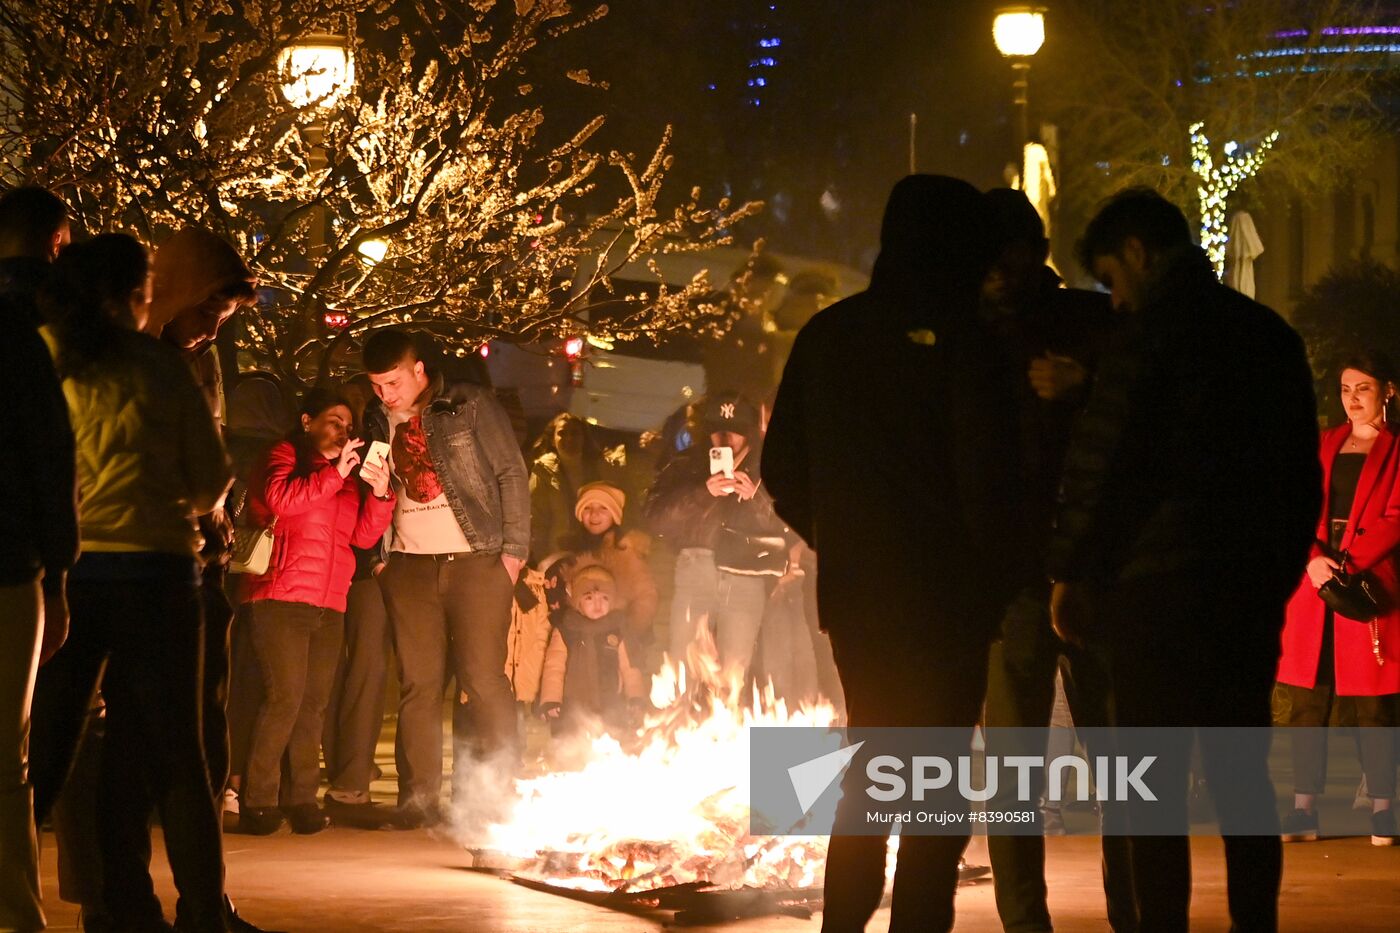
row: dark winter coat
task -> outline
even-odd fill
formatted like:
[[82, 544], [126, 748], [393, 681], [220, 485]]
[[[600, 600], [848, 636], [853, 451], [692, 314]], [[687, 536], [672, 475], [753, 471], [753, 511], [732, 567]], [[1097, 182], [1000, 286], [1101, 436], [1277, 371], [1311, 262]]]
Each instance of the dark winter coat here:
[[1273, 311], [1220, 284], [1202, 253], [1194, 247], [1173, 259], [1150, 287], [1140, 310], [1128, 313], [1114, 344], [1102, 359], [1091, 396], [1076, 426], [1064, 470], [1063, 499], [1050, 549], [1049, 572], [1055, 579], [1106, 581], [1224, 568], [1233, 580], [1245, 581], [1264, 604], [1281, 607], [1296, 586], [1313, 539], [1322, 493], [1312, 376], [1301, 338]]
[[978, 315], [980, 285], [994, 255], [993, 236], [981, 195], [962, 181], [915, 175], [896, 186], [886, 211], [880, 256], [869, 289], [817, 314], [799, 333], [787, 364], [766, 435], [763, 477], [779, 515], [819, 553], [818, 599], [823, 627], [833, 632], [926, 636], [930, 644], [973, 649], [992, 640], [1004, 607], [1028, 577], [1031, 563], [1021, 520], [1016, 401], [1017, 380], [995, 335]]
[[38, 260], [13, 258], [0, 260], [0, 379], [4, 379], [4, 396], [14, 411], [22, 414], [22, 428], [13, 432], [2, 454], [4, 475], [10, 477], [0, 525], [0, 585], [17, 585], [35, 580], [42, 571], [48, 587], [56, 586], [77, 558], [79, 534], [76, 507], [77, 488], [74, 435], [70, 427], [67, 404], [49, 352], [38, 332], [35, 292], [49, 266]]
[[[1018, 397], [1024, 498], [1028, 524], [1041, 551], [1050, 534], [1063, 465], [1075, 417], [1086, 401], [1100, 354], [1109, 343], [1118, 323], [1107, 294], [1062, 287], [1058, 275], [1045, 267], [1038, 288], [1015, 308], [999, 313], [999, 309], [984, 312], [1011, 357], [1011, 367], [1019, 377]], [[1066, 357], [1084, 366], [1090, 375], [1084, 387], [1068, 396], [1052, 400], [1043, 399], [1032, 389], [1028, 374], [1032, 362], [1049, 354]]]
[[347, 596], [356, 565], [352, 547], [369, 548], [376, 544], [393, 518], [394, 496], [382, 500], [372, 495], [355, 473], [342, 478], [334, 465], [321, 453], [301, 450], [288, 440], [274, 445], [252, 479], [249, 503], [252, 528], [265, 528], [276, 518], [274, 552], [268, 574], [248, 579], [247, 601], [266, 599], [303, 603], [344, 613]]
[[627, 620], [620, 612], [613, 612], [597, 620], [589, 620], [571, 607], [551, 635], [544, 662], [540, 695], [541, 703], [560, 703], [572, 714], [613, 715], [626, 708], [627, 701], [643, 698], [643, 677], [634, 660], [640, 654], [626, 632]]
[[[716, 550], [723, 568], [745, 573], [748, 564], [756, 567], [763, 563], [760, 552], [767, 552], [781, 540], [783, 550], [792, 542], [791, 531], [775, 511], [771, 494], [761, 483], [754, 497], [746, 502], [735, 495], [714, 497], [707, 488], [710, 472], [708, 446], [697, 445], [681, 453], [662, 470], [649, 493], [644, 506], [644, 515], [651, 533], [666, 540], [676, 549], [701, 548]], [[761, 476], [762, 450], [756, 444], [735, 468], [759, 482]]]

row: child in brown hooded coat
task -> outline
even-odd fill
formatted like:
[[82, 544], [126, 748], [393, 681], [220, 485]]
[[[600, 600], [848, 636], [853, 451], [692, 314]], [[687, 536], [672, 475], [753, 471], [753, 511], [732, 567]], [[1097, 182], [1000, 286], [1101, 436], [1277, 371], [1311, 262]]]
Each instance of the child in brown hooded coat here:
[[620, 726], [627, 722], [629, 709], [643, 704], [643, 676], [631, 659], [635, 646], [630, 650], [625, 615], [612, 609], [616, 598], [616, 581], [610, 572], [596, 564], [579, 570], [570, 583], [570, 607], [551, 635], [545, 658], [540, 698], [545, 717], [560, 724], [553, 732], [577, 730], [587, 718], [601, 718], [608, 726]]

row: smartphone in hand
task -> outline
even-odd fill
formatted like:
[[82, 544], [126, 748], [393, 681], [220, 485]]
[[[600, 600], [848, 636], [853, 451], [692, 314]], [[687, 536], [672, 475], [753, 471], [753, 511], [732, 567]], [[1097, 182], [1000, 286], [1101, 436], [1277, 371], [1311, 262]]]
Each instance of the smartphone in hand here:
[[389, 444], [383, 441], [372, 441], [368, 449], [363, 458], [363, 463], [368, 463], [377, 461], [383, 466], [387, 468], [390, 452], [390, 448]]
[[724, 446], [722, 447], [711, 447], [710, 452], [710, 474], [713, 475], [722, 473], [727, 479], [733, 479], [735, 467], [733, 447]]

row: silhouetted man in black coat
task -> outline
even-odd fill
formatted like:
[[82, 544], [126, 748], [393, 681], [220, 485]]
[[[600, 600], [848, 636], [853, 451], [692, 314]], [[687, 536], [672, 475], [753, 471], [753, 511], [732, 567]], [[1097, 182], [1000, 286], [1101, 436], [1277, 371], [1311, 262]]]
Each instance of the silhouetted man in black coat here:
[[[818, 314], [799, 334], [783, 376], [765, 444], [763, 475], [780, 516], [819, 553], [818, 597], [822, 626], [829, 631], [852, 726], [939, 726], [965, 730], [969, 738], [983, 702], [988, 651], [1003, 610], [1024, 577], [1028, 562], [1019, 521], [1015, 379], [994, 336], [978, 315], [978, 293], [996, 250], [984, 196], [961, 180], [913, 175], [896, 185], [885, 213], [881, 251], [869, 289]], [[950, 929], [958, 863], [967, 835], [919, 836], [903, 835], [895, 880], [892, 930]], [[861, 930], [882, 899], [886, 837], [833, 835], [827, 859], [823, 930]], [[837, 819], [838, 826], [863, 806], [864, 772], [857, 757]]]
[[[1113, 346], [1101, 360], [1089, 401], [1076, 426], [1064, 467], [1061, 504], [1049, 554], [1054, 626], [1066, 642], [1107, 646], [1111, 659], [1116, 727], [1187, 727], [1165, 732], [1117, 729], [1118, 752], [1135, 761], [1152, 754], [1154, 804], [1128, 799], [1131, 858], [1142, 931], [1186, 931], [1190, 889], [1186, 776], [1194, 730], [1225, 841], [1230, 917], [1239, 930], [1274, 930], [1282, 863], [1274, 794], [1267, 770], [1271, 696], [1286, 605], [1304, 568], [1322, 503], [1313, 379], [1301, 339], [1277, 314], [1219, 283], [1180, 210], [1149, 189], [1130, 189], [1112, 198], [1089, 225], [1080, 246], [1080, 260], [1109, 291], [1124, 320]], [[1198, 727], [1253, 727], [1225, 732]]]
[[[1063, 287], [1058, 275], [1046, 265], [1050, 250], [1042, 220], [1023, 192], [1004, 188], [986, 192], [999, 228], [1000, 255], [983, 285], [982, 314], [996, 330], [1021, 377], [1019, 403], [1023, 502], [1036, 555], [1042, 562], [1053, 522], [1063, 462], [1075, 416], [1084, 406], [1100, 354], [1109, 343], [1118, 323], [1106, 294]], [[1008, 755], [1047, 755], [1044, 728], [1051, 724], [1058, 671], [1073, 721], [1092, 756], [1113, 754], [1107, 734], [1110, 683], [1105, 650], [1068, 645], [1055, 637], [1048, 620], [1049, 584], [1041, 572], [1007, 609], [999, 638], [991, 650], [984, 721], [987, 754], [1005, 760]], [[988, 845], [999, 915], [1006, 930], [1024, 933], [1052, 930], [1045, 875], [1044, 834], [989, 832]], [[1122, 805], [1101, 800], [1104, 886], [1109, 926], [1118, 933], [1132, 933], [1137, 923]], [[1012, 811], [1024, 808], [1015, 782], [1002, 780], [987, 809]], [[1044, 769], [1032, 769], [1031, 805], [1045, 787]]]

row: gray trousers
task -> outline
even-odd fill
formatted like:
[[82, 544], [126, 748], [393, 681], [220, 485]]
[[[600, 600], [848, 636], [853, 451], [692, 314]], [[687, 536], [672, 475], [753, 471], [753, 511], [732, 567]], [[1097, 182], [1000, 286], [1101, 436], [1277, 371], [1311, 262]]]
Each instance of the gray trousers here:
[[684, 661], [688, 648], [694, 640], [700, 624], [705, 621], [714, 633], [720, 662], [725, 666], [737, 666], [746, 670], [752, 659], [766, 608], [771, 577], [753, 577], [730, 573], [715, 567], [713, 550], [687, 547], [678, 554], [675, 572], [675, 589], [670, 618], [670, 653], [673, 661]]
[[748, 576], [719, 570], [716, 614], [713, 621], [721, 666], [747, 671], [752, 661], [767, 608], [769, 589], [775, 578], [770, 576]]
[[704, 621], [712, 626], [718, 595], [718, 572], [715, 568], [713, 550], [701, 548], [685, 548], [678, 553], [674, 573], [674, 592], [670, 616], [669, 635], [670, 657], [675, 663], [684, 662], [688, 648], [694, 640], [699, 625]]
[[[256, 808], [314, 804], [319, 783], [320, 741], [324, 716], [341, 647], [343, 614], [305, 603], [259, 600], [249, 605], [251, 639], [264, 687], [264, 696], [257, 715], [250, 744], [243, 795], [246, 806]], [[283, 753], [288, 759], [290, 785], [281, 787]]]

